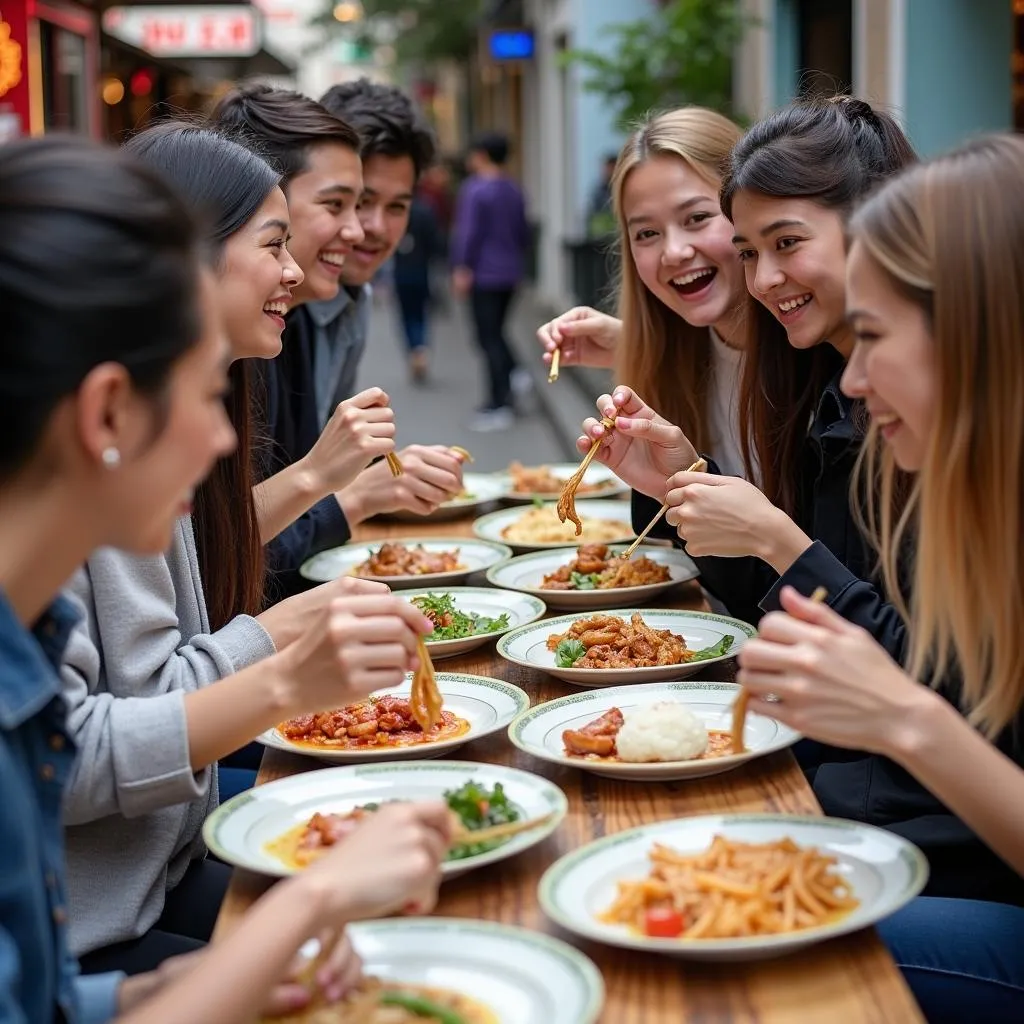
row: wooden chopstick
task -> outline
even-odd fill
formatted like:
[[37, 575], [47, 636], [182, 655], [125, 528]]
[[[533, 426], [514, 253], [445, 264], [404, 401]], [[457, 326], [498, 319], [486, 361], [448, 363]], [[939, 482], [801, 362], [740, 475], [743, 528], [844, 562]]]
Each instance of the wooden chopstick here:
[[394, 477], [400, 476], [403, 472], [403, 467], [398, 457], [392, 452], [388, 452], [385, 456], [386, 461]]
[[[669, 507], [668, 504], [663, 504], [655, 516], [645, 528], [623, 553], [621, 557], [626, 560], [630, 559], [636, 550], [646, 537], [667, 511]], [[707, 469], [707, 461], [700, 457], [686, 472], [702, 472]]]
[[556, 348], [553, 352], [549, 371], [548, 380], [549, 383], [554, 383], [559, 378], [560, 354], [560, 348]]
[[542, 827], [552, 820], [554, 814], [550, 813], [540, 817], [504, 823], [476, 830], [469, 830], [460, 824], [453, 834], [449, 846], [454, 847], [469, 844], [484, 843], [507, 838]]

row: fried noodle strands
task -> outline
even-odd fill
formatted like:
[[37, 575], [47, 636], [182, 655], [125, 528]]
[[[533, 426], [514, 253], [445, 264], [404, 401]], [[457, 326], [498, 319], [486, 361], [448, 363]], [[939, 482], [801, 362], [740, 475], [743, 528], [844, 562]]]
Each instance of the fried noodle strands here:
[[424, 637], [420, 635], [417, 642], [419, 665], [413, 677], [410, 698], [410, 705], [415, 719], [425, 733], [435, 727], [441, 720], [442, 699], [437, 686], [435, 674], [431, 659], [426, 647]]
[[[568, 519], [574, 523], [577, 537], [582, 533], [582, 523], [576, 512], [575, 505], [575, 497], [577, 489], [582, 482], [587, 469], [605, 438], [600, 438], [592, 444], [590, 449], [584, 457], [578, 470], [569, 478], [564, 483], [556, 508], [559, 520], [562, 524]], [[614, 421], [606, 417], [601, 419], [601, 425], [607, 430], [614, 430]]]

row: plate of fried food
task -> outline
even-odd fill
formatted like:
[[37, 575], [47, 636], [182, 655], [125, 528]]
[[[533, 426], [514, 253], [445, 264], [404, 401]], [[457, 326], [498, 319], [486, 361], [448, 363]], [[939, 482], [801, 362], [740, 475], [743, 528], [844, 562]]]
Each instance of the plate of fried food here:
[[928, 878], [928, 863], [922, 851], [892, 832], [849, 820], [807, 816], [738, 814], [698, 816], [659, 822], [607, 836], [561, 857], [541, 878], [538, 897], [545, 912], [556, 923], [582, 937], [614, 946], [707, 961], [739, 961], [771, 958], [870, 926], [904, 906], [922, 890]]
[[[204, 836], [208, 847], [224, 862], [279, 878], [302, 870], [347, 836], [359, 822], [385, 804], [396, 801], [446, 801], [452, 813], [454, 830], [460, 841], [453, 843], [441, 868], [444, 879], [508, 858], [544, 840], [558, 828], [567, 811], [567, 798], [556, 785], [534, 774], [505, 766], [446, 760], [442, 761], [408, 761], [397, 764], [345, 766], [304, 773], [259, 786], [223, 804], [205, 821]], [[510, 826], [496, 838], [488, 838], [501, 826]]]
[[475, 520], [473, 529], [476, 536], [487, 541], [504, 544], [520, 552], [560, 548], [573, 543], [602, 543], [629, 542], [633, 537], [629, 506], [625, 502], [602, 500], [584, 500], [576, 503], [576, 510], [582, 523], [582, 532], [577, 536], [575, 525], [570, 521], [560, 522], [555, 504], [540, 504], [528, 509], [513, 507], [490, 513]]
[[732, 683], [699, 681], [644, 684], [588, 690], [540, 704], [522, 713], [509, 725], [508, 736], [516, 747], [541, 760], [625, 781], [676, 781], [722, 774], [755, 758], [786, 748], [801, 738], [797, 732], [773, 719], [752, 714], [734, 720], [734, 704], [741, 687]]
[[615, 609], [587, 615], [567, 615], [536, 622], [506, 634], [498, 642], [497, 651], [504, 659], [526, 667], [542, 670], [559, 679], [579, 686], [598, 687], [682, 679], [705, 667], [734, 656], [746, 640], [756, 634], [755, 627], [736, 619], [705, 612], [657, 608], [653, 609]]
[[433, 512], [422, 515], [409, 511], [397, 511], [389, 514], [388, 518], [395, 520], [409, 522], [421, 522], [426, 521], [437, 522], [454, 520], [480, 511], [495, 504], [506, 496], [508, 485], [507, 480], [498, 474], [467, 472], [463, 474], [463, 488], [460, 493], [437, 507]]
[[[478, 920], [439, 917], [409, 918], [356, 922], [345, 927], [363, 964], [364, 981], [338, 1003], [328, 1005], [319, 1001], [295, 1014], [265, 1019], [265, 1024], [596, 1024], [605, 1000], [602, 976], [591, 960], [565, 942], [532, 930]], [[313, 940], [302, 951], [312, 967], [320, 946]]]
[[584, 544], [577, 548], [562, 548], [517, 556], [487, 570], [487, 579], [492, 585], [532, 595], [544, 600], [549, 607], [577, 610], [592, 610], [609, 608], [626, 603], [640, 604], [668, 591], [683, 582], [696, 578], [699, 572], [692, 560], [678, 548], [647, 545], [639, 546], [630, 559], [622, 558], [625, 545]]
[[[509, 502], [526, 503], [541, 501], [555, 501], [560, 497], [565, 483], [578, 471], [579, 463], [559, 463], [531, 466], [526, 466], [519, 462], [512, 462], [503, 476], [504, 484], [504, 499]], [[628, 493], [629, 487], [618, 478], [611, 469], [601, 463], [591, 463], [576, 492], [583, 498], [605, 498]]]
[[468, 674], [437, 672], [434, 677], [440, 696], [441, 707], [437, 723], [425, 730], [418, 721], [412, 701], [412, 675], [400, 686], [378, 691], [365, 700], [345, 707], [301, 716], [282, 723], [256, 738], [266, 746], [331, 762], [348, 764], [438, 757], [470, 741], [504, 729], [520, 713], [530, 706], [530, 698], [522, 689], [501, 680]]
[[455, 586], [465, 581], [472, 573], [482, 571], [510, 557], [513, 553], [505, 544], [463, 537], [425, 539], [409, 538], [350, 544], [321, 552], [304, 563], [300, 571], [303, 577], [315, 582], [324, 582], [348, 575], [385, 583], [394, 589], [440, 585]]
[[434, 625], [434, 631], [425, 637], [426, 649], [434, 661], [466, 653], [513, 629], [537, 620], [547, 613], [545, 603], [538, 598], [513, 591], [489, 588], [453, 587], [442, 591], [404, 592], [402, 596], [416, 606]]

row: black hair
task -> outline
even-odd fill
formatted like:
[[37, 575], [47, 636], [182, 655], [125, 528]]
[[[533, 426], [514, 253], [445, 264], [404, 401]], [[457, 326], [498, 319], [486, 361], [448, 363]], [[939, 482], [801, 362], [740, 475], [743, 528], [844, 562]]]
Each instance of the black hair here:
[[329, 112], [319, 103], [297, 92], [272, 88], [266, 85], [250, 85], [229, 93], [217, 105], [210, 116], [214, 126], [228, 126], [243, 133], [282, 175], [285, 188], [294, 177], [308, 169], [308, 153], [315, 145], [332, 144], [344, 146], [358, 153], [360, 149], [360, 138], [353, 127]]
[[0, 346], [0, 479], [18, 472], [30, 459], [56, 406], [76, 390], [93, 369], [104, 362], [122, 363], [141, 393], [159, 397], [174, 363], [200, 338], [201, 326], [198, 296], [199, 245], [193, 216], [167, 183], [129, 154], [79, 138], [56, 136], [16, 141], [0, 148], [0, 303], [6, 319]]
[[505, 135], [494, 132], [487, 132], [475, 137], [470, 146], [470, 152], [483, 152], [491, 162], [498, 166], [503, 166], [507, 161], [510, 149], [509, 139]]
[[330, 113], [351, 125], [360, 134], [362, 159], [378, 155], [393, 157], [407, 156], [412, 160], [417, 178], [435, 159], [437, 145], [434, 132], [407, 95], [394, 86], [375, 83], [365, 78], [332, 86], [319, 101]]
[[251, 149], [216, 130], [179, 121], [169, 121], [155, 125], [132, 137], [123, 148], [154, 169], [183, 196], [203, 222], [208, 243], [217, 250], [252, 218], [281, 180], [281, 175]]

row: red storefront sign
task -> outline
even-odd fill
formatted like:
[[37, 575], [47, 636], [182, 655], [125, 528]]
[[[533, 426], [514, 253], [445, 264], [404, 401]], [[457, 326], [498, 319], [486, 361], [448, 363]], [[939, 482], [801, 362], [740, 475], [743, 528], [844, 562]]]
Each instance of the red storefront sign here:
[[29, 133], [30, 103], [28, 56], [28, 24], [26, 0], [0, 0], [0, 143]]

